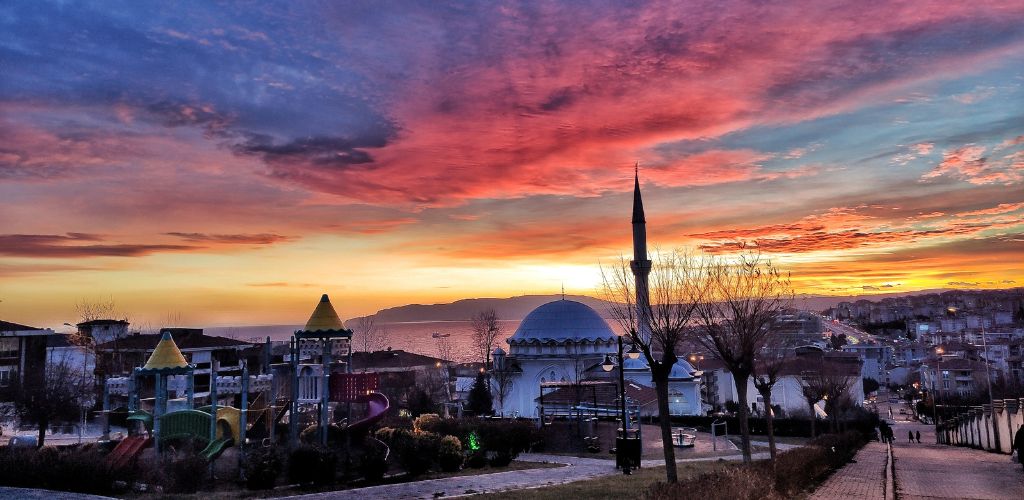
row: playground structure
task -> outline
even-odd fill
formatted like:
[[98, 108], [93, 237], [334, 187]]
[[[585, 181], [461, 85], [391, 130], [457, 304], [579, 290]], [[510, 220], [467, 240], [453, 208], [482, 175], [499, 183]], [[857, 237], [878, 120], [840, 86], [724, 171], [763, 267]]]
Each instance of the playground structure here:
[[[186, 438], [205, 445], [199, 455], [212, 462], [231, 446], [238, 446], [239, 465], [244, 459], [245, 446], [251, 442], [271, 447], [283, 440], [288, 447], [298, 444], [299, 426], [317, 425], [319, 444], [327, 445], [329, 424], [340, 424], [347, 437], [347, 447], [352, 434], [365, 432], [391, 408], [388, 399], [378, 391], [377, 374], [351, 374], [351, 331], [345, 328], [325, 293], [303, 329], [296, 331], [289, 342], [289, 362], [263, 366], [272, 372], [250, 375], [247, 363], [242, 363], [241, 376], [220, 376], [215, 367], [211, 368], [209, 392], [197, 395], [195, 391], [195, 367], [188, 363], [169, 332], [165, 332], [145, 365], [133, 370], [131, 376], [108, 378], [104, 386], [103, 399], [104, 421], [103, 440], [110, 440], [111, 396], [127, 398], [129, 435], [118, 443], [105, 459], [114, 468], [128, 466], [151, 445], [159, 455], [167, 442]], [[361, 419], [352, 421], [352, 403], [366, 404], [366, 413]], [[152, 404], [145, 408], [142, 394], [152, 379]], [[224, 396], [240, 399], [240, 408], [219, 404]], [[346, 417], [339, 423], [332, 418], [341, 403], [345, 405]], [[278, 432], [280, 421], [287, 419], [287, 433]], [[196, 408], [196, 399], [207, 400], [207, 405]]]

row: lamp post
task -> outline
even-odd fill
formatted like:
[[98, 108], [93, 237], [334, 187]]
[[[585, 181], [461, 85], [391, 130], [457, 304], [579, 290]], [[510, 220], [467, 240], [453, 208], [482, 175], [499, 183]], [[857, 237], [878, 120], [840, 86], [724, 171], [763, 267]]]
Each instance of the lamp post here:
[[[703, 412], [704, 410], [703, 404], [710, 398], [706, 395], [707, 386], [703, 378], [703, 373], [701, 379], [700, 391], [701, 405], [700, 411]], [[700, 371], [699, 363], [704, 360], [704, 355], [695, 353], [691, 353], [689, 357], [690, 362], [699, 373]]]
[[940, 445], [940, 432], [939, 434], [937, 411], [939, 391], [938, 390], [938, 380], [941, 375], [941, 365], [942, 355], [945, 351], [940, 345], [935, 351], [938, 356], [936, 366], [936, 375], [933, 381], [933, 394], [932, 398], [933, 408], [933, 424], [935, 428], [936, 443]]
[[[628, 419], [624, 379], [624, 355], [622, 336], [617, 337], [617, 355], [618, 363], [614, 362], [611, 358], [611, 354], [606, 356], [601, 368], [606, 372], [610, 372], [618, 364], [619, 370], [620, 406], [622, 425], [622, 431], [621, 440], [617, 446], [616, 450], [621, 462], [624, 475], [631, 475], [629, 458], [625, 456], [625, 450], [622, 449], [628, 438]], [[638, 359], [640, 354], [634, 343], [629, 352], [625, 354], [631, 359]]]

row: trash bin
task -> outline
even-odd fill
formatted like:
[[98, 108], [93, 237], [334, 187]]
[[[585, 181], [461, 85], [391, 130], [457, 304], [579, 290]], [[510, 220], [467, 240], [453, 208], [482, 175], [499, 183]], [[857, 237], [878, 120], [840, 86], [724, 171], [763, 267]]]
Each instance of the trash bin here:
[[632, 469], [640, 468], [641, 452], [642, 449], [640, 440], [635, 438], [622, 438], [620, 437], [616, 439], [616, 467], [621, 469], [624, 465], [628, 465]]

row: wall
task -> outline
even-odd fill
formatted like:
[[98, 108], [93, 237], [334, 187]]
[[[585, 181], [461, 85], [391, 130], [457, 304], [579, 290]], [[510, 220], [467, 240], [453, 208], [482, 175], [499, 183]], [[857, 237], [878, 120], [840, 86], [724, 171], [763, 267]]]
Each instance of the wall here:
[[976, 448], [999, 453], [1011, 454], [1012, 440], [1018, 429], [1024, 426], [1024, 398], [1018, 399], [995, 400], [992, 405], [974, 406], [970, 411], [965, 411], [939, 425], [938, 440], [943, 444]]

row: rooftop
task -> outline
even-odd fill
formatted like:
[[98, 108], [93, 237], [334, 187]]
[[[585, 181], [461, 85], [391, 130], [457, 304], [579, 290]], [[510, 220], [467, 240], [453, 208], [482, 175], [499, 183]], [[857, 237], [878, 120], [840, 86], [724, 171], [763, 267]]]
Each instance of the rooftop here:
[[430, 367], [446, 361], [439, 358], [409, 352], [402, 350], [385, 350], [387, 351], [365, 352], [352, 352], [352, 366], [354, 370], [367, 370], [375, 368], [381, 369], [388, 368], [403, 368]]
[[154, 349], [161, 340], [163, 333], [169, 333], [180, 350], [188, 350], [247, 347], [253, 344], [232, 338], [204, 335], [202, 329], [176, 328], [166, 328], [161, 330], [161, 334], [140, 334], [132, 335], [98, 345], [96, 350], [141, 350], [148, 351]]

